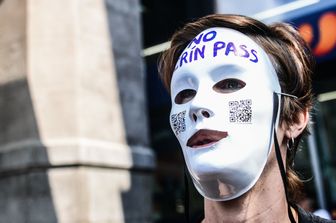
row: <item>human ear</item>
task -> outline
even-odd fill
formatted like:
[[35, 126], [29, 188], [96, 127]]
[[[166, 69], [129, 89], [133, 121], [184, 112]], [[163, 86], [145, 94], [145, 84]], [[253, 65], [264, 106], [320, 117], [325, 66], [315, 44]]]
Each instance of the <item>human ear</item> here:
[[287, 138], [295, 138], [299, 136], [305, 128], [307, 125], [309, 121], [309, 113], [306, 109], [305, 111], [299, 113], [298, 116], [298, 120], [297, 122], [290, 125], [289, 127], [285, 132]]

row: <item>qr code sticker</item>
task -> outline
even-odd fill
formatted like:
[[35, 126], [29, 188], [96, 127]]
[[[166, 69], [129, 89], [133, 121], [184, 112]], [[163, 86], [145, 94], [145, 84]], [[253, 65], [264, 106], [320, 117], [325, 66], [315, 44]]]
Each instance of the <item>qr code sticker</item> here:
[[180, 133], [185, 131], [186, 129], [185, 119], [186, 111], [183, 111], [176, 114], [173, 114], [171, 117], [171, 121], [173, 129], [176, 135], [179, 135]]
[[229, 104], [230, 118], [229, 116], [230, 122], [241, 123], [251, 123], [252, 115], [252, 111], [251, 104], [252, 106], [252, 101], [251, 99], [247, 99], [247, 100], [234, 101], [230, 101]]

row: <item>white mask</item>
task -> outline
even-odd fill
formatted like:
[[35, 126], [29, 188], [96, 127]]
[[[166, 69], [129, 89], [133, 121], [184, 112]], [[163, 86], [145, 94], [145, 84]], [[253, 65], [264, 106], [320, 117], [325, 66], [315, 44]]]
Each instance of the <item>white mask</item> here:
[[199, 34], [185, 49], [177, 62], [171, 83], [171, 91], [172, 105], [170, 117], [171, 126], [182, 148], [186, 164], [197, 189], [204, 197], [213, 200], [221, 201], [233, 199], [243, 194], [253, 187], [259, 178], [264, 168], [273, 143], [273, 115], [274, 111], [273, 93], [281, 91], [276, 73], [269, 58], [263, 49], [250, 38], [235, 30], [224, 28], [210, 28]]

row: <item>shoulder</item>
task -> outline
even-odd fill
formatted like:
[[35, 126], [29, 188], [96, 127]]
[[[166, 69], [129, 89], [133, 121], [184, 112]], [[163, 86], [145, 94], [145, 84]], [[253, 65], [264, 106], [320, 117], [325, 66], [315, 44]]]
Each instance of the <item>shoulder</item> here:
[[328, 220], [317, 216], [309, 212], [307, 212], [300, 207], [298, 205], [297, 208], [296, 208], [298, 212], [299, 218], [299, 223], [336, 223], [336, 221], [332, 220]]

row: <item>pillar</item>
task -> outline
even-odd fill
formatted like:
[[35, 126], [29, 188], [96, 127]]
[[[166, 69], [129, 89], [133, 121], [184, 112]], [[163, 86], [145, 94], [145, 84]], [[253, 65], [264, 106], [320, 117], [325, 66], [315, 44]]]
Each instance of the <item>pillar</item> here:
[[138, 0], [2, 0], [0, 4], [0, 180], [0, 222], [25, 222], [30, 223], [61, 222], [115, 223], [124, 222], [151, 222], [151, 176], [155, 164], [153, 153], [148, 147], [148, 136], [143, 63], [140, 55], [141, 43], [140, 7]]

